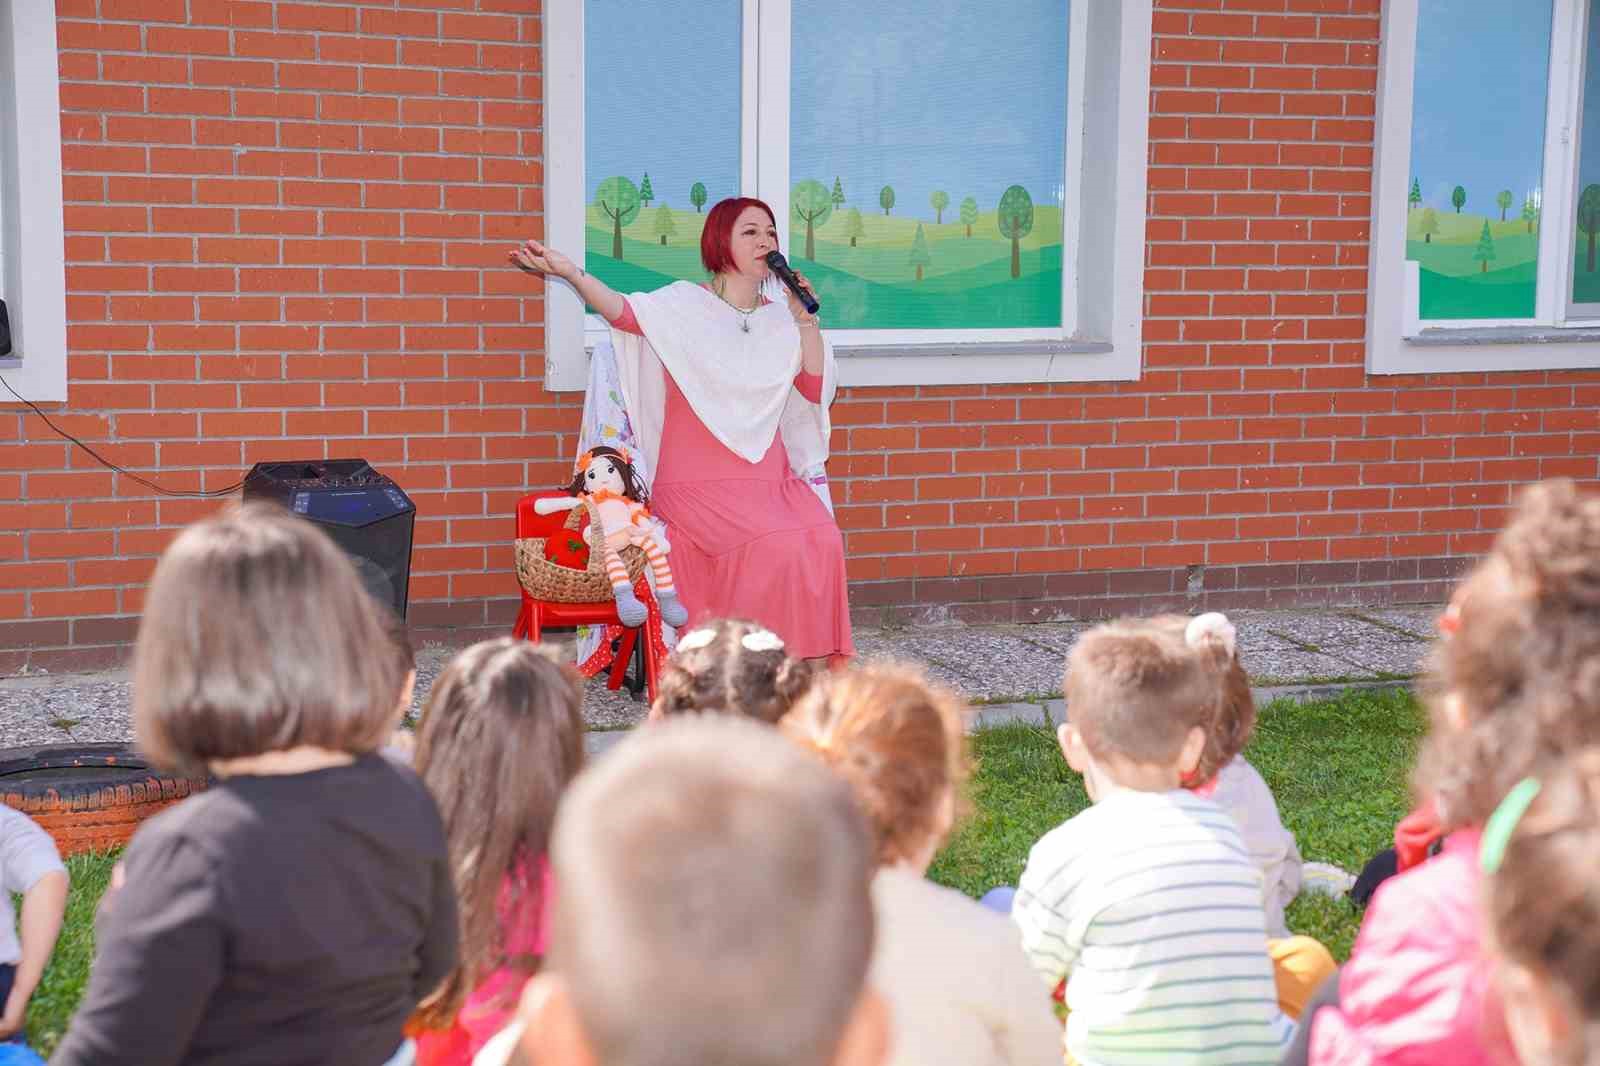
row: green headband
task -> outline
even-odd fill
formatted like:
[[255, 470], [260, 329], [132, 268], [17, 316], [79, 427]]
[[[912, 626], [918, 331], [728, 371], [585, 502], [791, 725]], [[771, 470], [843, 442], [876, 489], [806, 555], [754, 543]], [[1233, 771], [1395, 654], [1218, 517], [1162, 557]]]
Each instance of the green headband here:
[[1536, 778], [1530, 777], [1522, 780], [1510, 791], [1487, 820], [1480, 842], [1480, 859], [1483, 872], [1492, 876], [1500, 868], [1511, 837], [1521, 819], [1540, 791], [1542, 785]]

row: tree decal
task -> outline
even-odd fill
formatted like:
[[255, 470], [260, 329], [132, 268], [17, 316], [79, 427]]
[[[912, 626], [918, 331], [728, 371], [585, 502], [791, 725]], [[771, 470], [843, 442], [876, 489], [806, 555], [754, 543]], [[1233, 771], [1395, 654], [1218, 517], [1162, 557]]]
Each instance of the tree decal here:
[[1540, 207], [1531, 194], [1523, 203], [1520, 218], [1526, 224], [1528, 234], [1532, 233], [1540, 215]]
[[1439, 232], [1439, 225], [1436, 211], [1431, 207], [1423, 209], [1418, 230], [1424, 237], [1424, 243], [1431, 243], [1431, 236]]
[[963, 199], [959, 206], [960, 220], [966, 230], [965, 236], [970, 239], [972, 235], [972, 226], [976, 223], [979, 211], [975, 198], [969, 196]]
[[829, 190], [818, 181], [808, 179], [797, 182], [791, 193], [792, 210], [796, 220], [806, 223], [805, 259], [814, 260], [814, 233], [815, 227], [825, 224], [832, 214], [833, 204]]
[[895, 194], [892, 186], [886, 186], [880, 191], [879, 202], [886, 216], [890, 214], [895, 202]]
[[1413, 209], [1421, 203], [1422, 197], [1419, 180], [1414, 177], [1408, 197], [1408, 210]]
[[841, 208], [845, 201], [845, 197], [842, 188], [841, 179], [836, 176], [830, 199], [835, 209]]
[[935, 190], [930, 197], [930, 205], [936, 210], [936, 224], [942, 224], [942, 211], [949, 205], [949, 197], [947, 193], [941, 190]]
[[1485, 220], [1478, 243], [1473, 255], [1473, 260], [1481, 263], [1480, 273], [1486, 273], [1488, 263], [1496, 258], [1494, 243], [1488, 221]]
[[1496, 203], [1501, 211], [1501, 221], [1505, 222], [1507, 213], [1514, 201], [1514, 197], [1510, 190], [1501, 190], [1496, 197]]
[[1010, 239], [1012, 247], [1011, 264], [1011, 278], [1020, 278], [1020, 240], [1030, 234], [1034, 223], [1034, 205], [1028, 192], [1021, 185], [1013, 185], [1005, 190], [997, 209], [997, 225], [1002, 236]]
[[707, 191], [703, 183], [697, 182], [692, 187], [689, 194], [691, 203], [696, 208], [696, 213], [700, 213], [707, 200]]
[[639, 199], [642, 205], [648, 206], [655, 198], [647, 171], [643, 176], [639, 189]]
[[1600, 184], [1590, 184], [1583, 189], [1578, 207], [1577, 220], [1578, 229], [1587, 236], [1586, 272], [1594, 272], [1596, 261], [1596, 238], [1600, 231]]
[[654, 213], [652, 219], [652, 231], [659, 238], [661, 246], [667, 245], [668, 237], [675, 234], [675, 224], [672, 210], [665, 204], [661, 204]]
[[923, 225], [918, 223], [909, 257], [909, 263], [915, 267], [915, 278], [919, 283], [923, 278], [924, 268], [931, 263], [931, 256], [924, 232]]
[[846, 232], [851, 247], [856, 247], [858, 238], [864, 235], [864, 226], [861, 213], [858, 208], [851, 207], [845, 216]]
[[1460, 213], [1467, 199], [1467, 195], [1464, 187], [1458, 185], [1454, 189], [1451, 196], [1451, 201], [1455, 209], [1456, 213]]
[[628, 178], [614, 175], [601, 183], [596, 195], [596, 203], [602, 213], [613, 222], [613, 235], [612, 258], [623, 260], [622, 228], [634, 220], [640, 208], [640, 198], [638, 190]]

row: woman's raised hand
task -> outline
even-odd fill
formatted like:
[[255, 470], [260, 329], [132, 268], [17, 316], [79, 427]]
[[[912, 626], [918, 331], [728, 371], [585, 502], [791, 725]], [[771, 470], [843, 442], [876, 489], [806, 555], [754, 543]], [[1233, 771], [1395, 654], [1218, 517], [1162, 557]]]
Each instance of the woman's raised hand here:
[[[814, 321], [815, 317], [808, 311], [794, 292], [786, 284], [782, 286], [790, 312], [797, 320], [807, 322]], [[804, 274], [796, 272], [796, 278], [804, 288], [815, 294], [815, 289]]]
[[508, 254], [508, 262], [529, 274], [542, 275], [546, 274], [569, 280], [578, 272], [573, 261], [561, 253], [533, 239], [528, 239], [519, 247]]

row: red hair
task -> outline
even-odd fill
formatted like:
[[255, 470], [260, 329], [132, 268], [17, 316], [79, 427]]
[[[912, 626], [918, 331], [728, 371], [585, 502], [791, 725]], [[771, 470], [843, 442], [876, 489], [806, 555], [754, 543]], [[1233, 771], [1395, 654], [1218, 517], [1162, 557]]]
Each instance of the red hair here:
[[776, 226], [775, 216], [770, 206], [760, 199], [748, 197], [737, 197], [721, 200], [708, 212], [701, 236], [701, 252], [703, 265], [709, 273], [718, 274], [730, 269], [734, 266], [731, 248], [731, 237], [733, 228], [738, 218], [747, 208], [756, 207], [764, 211]]

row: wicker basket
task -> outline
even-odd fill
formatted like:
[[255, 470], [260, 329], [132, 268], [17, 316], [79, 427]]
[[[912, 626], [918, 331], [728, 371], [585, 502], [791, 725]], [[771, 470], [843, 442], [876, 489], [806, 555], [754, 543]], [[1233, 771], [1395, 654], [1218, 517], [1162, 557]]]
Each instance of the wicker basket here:
[[[544, 556], [547, 537], [517, 538], [515, 545], [515, 559], [519, 582], [531, 597], [545, 601], [565, 603], [597, 603], [613, 599], [611, 583], [605, 572], [603, 551], [591, 549], [587, 569], [581, 570], [558, 565]], [[629, 545], [620, 550], [619, 555], [628, 572], [630, 583], [636, 582], [647, 564], [642, 549]], [[580, 509], [574, 507], [563, 527], [576, 533], [580, 528]], [[591, 504], [587, 504], [592, 527], [597, 525]]]

